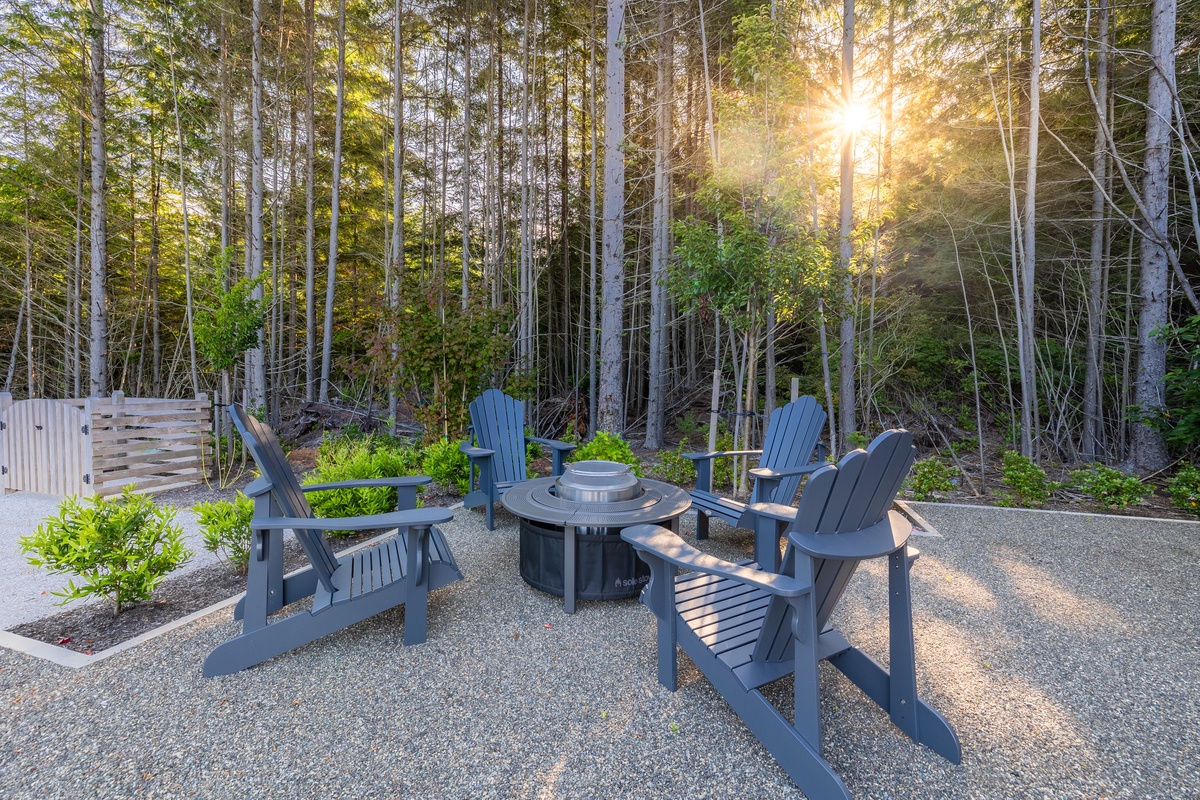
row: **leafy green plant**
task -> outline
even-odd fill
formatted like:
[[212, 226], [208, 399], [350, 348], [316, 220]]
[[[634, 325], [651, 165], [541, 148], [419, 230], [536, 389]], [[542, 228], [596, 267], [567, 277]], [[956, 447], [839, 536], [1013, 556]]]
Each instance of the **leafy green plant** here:
[[1190, 464], [1180, 468], [1167, 484], [1168, 491], [1175, 506], [1196, 516], [1200, 516], [1200, 470]]
[[[372, 436], [359, 438], [335, 437], [322, 442], [318, 450], [316, 467], [304, 480], [305, 485], [384, 477], [394, 477], [417, 474], [420, 470], [420, 453], [413, 448], [386, 443]], [[369, 515], [389, 512], [396, 509], [396, 490], [388, 487], [340, 489], [319, 491], [306, 494], [316, 516], [327, 518]], [[330, 535], [349, 535], [343, 531], [329, 531]]]
[[459, 442], [446, 439], [442, 439], [425, 447], [423, 451], [422, 472], [431, 477], [436, 485], [444, 490], [454, 490], [464, 496], [469, 490], [469, 461], [466, 455], [459, 450]]
[[252, 533], [250, 525], [253, 514], [254, 502], [239, 491], [233, 501], [200, 502], [195, 505], [194, 510], [202, 530], [204, 548], [227, 561], [241, 574], [246, 574], [249, 562]]
[[681, 440], [676, 450], [663, 450], [660, 454], [660, 462], [653, 470], [655, 477], [670, 483], [680, 485], [693, 484], [696, 479], [696, 469], [693, 461], [684, 457], [686, 442]]
[[629, 444], [619, 436], [600, 431], [593, 440], [575, 450], [570, 460], [574, 461], [595, 460], [606, 460], [627, 464], [631, 467], [634, 474], [639, 477], [643, 476], [639, 459], [634, 455]]
[[134, 494], [134, 486], [127, 486], [120, 498], [93, 497], [85, 504], [75, 497], [68, 497], [60, 504], [58, 516], [46, 518], [33, 534], [21, 538], [18, 543], [30, 564], [48, 569], [52, 574], [73, 574], [64, 589], [53, 594], [64, 598], [61, 604], [89, 596], [106, 596], [115, 603], [115, 613], [120, 614], [127, 606], [150, 598], [154, 590], [168, 574], [188, 561], [193, 553], [184, 546], [182, 527], [173, 524], [175, 511], [171, 506], [160, 507], [147, 496]]
[[1108, 508], [1123, 509], [1130, 505], [1136, 505], [1154, 491], [1135, 476], [1126, 475], [1118, 470], [1102, 465], [1093, 465], [1087, 468], [1077, 470], [1070, 472], [1071, 484], [1088, 496], [1096, 505]]
[[689, 437], [699, 432], [700, 428], [700, 424], [697, 420], [694, 412], [687, 412], [676, 420], [676, 427], [684, 436]]
[[866, 433], [859, 431], [852, 431], [847, 436], [847, 445], [852, 448], [866, 448], [870, 443], [870, 437]]
[[915, 462], [913, 466], [909, 484], [913, 492], [913, 499], [919, 501], [937, 501], [936, 492], [951, 492], [955, 489], [954, 470], [935, 457], [930, 457]]
[[1012, 495], [1001, 495], [1000, 505], [1032, 507], [1045, 502], [1048, 498], [1052, 487], [1047, 481], [1047, 474], [1032, 459], [1012, 451], [1006, 451], [1002, 457], [1001, 481], [1012, 490]]
[[[732, 490], [734, 481], [734, 461], [732, 457], [715, 458], [712, 463], [712, 491], [717, 491], [722, 488]], [[726, 430], [720, 430], [716, 439], [716, 450], [719, 452], [733, 449], [733, 434]]]

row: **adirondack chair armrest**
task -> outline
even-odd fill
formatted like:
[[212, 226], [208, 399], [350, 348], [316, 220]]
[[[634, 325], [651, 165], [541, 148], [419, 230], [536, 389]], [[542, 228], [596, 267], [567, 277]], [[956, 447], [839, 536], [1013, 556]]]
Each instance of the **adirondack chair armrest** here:
[[577, 448], [577, 445], [559, 440], [537, 437], [526, 436], [526, 442], [534, 442], [552, 448], [552, 475], [557, 476], [562, 475], [564, 468], [564, 464], [566, 455]]
[[273, 489], [273, 485], [266, 477], [259, 477], [253, 481], [243, 490], [243, 494], [250, 498], [254, 498], [263, 495], [267, 494]]
[[813, 472], [826, 465], [822, 462], [815, 462], [804, 466], [776, 470], [768, 467], [758, 467], [750, 469], [748, 473], [757, 479], [762, 479], [778, 481], [785, 477]]
[[683, 454], [684, 458], [695, 461], [704, 460], [710, 460], [717, 457], [728, 456], [757, 455], [761, 455], [763, 450], [737, 450], [735, 451], [718, 451], [690, 453]]
[[782, 504], [763, 502], [751, 503], [747, 508], [757, 516], [771, 519], [780, 522], [789, 523], [795, 520], [797, 512], [796, 508], [788, 505]]
[[424, 508], [373, 515], [345, 518], [277, 517], [252, 519], [250, 527], [254, 530], [285, 529], [332, 530], [357, 530], [390, 529], [414, 527], [427, 527], [448, 522], [453, 519], [453, 513], [450, 509], [436, 508]]
[[317, 484], [301, 485], [303, 492], [324, 491], [342, 489], [381, 488], [395, 488], [397, 492], [397, 511], [413, 510], [417, 507], [417, 489], [432, 482], [429, 476], [394, 476], [370, 479], [363, 479]]
[[894, 552], [906, 544], [912, 530], [912, 523], [896, 511], [890, 511], [886, 517], [875, 524], [861, 530], [834, 534], [792, 531], [789, 535], [790, 544], [812, 557], [836, 560], [858, 560], [880, 557]]
[[460, 451], [468, 456], [470, 460], [488, 457], [495, 455], [494, 450], [472, 446], [469, 442], [462, 442], [459, 447]]
[[783, 597], [798, 597], [810, 591], [811, 585], [791, 577], [742, 566], [716, 558], [689, 545], [681, 538], [665, 528], [655, 525], [637, 525], [622, 530], [621, 537], [638, 551], [648, 553], [676, 566], [714, 576], [729, 578], [744, 584], [760, 588], [772, 594]]
[[322, 491], [340, 489], [391, 487], [416, 487], [430, 484], [433, 480], [428, 476], [419, 476], [402, 476], [366, 479], [317, 484], [309, 484], [300, 486], [304, 492]]

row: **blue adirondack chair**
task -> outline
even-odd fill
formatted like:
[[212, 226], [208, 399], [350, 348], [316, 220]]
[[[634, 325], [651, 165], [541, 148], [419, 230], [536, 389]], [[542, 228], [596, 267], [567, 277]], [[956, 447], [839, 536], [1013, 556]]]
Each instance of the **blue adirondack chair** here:
[[487, 389], [469, 405], [469, 409], [474, 440], [461, 443], [459, 449], [469, 457], [470, 490], [464, 499], [464, 508], [485, 507], [485, 522], [488, 530], [494, 530], [494, 507], [510, 487], [528, 479], [526, 463], [526, 448], [529, 441], [537, 442], [552, 449], [552, 475], [562, 475], [566, 455], [577, 446], [562, 441], [526, 436], [524, 432], [524, 403], [496, 389]]
[[[722, 451], [685, 454], [685, 458], [694, 460], [697, 471], [696, 489], [690, 494], [697, 513], [696, 536], [698, 540], [707, 539], [709, 534], [709, 517], [716, 516], [737, 527], [755, 530], [755, 514], [748, 506], [763, 502], [792, 504], [804, 476], [825, 464], [826, 445], [818, 441], [827, 414], [815, 398], [804, 396], [774, 410], [769, 418], [761, 450]], [[712, 466], [717, 457], [760, 455], [758, 467], [749, 472], [755, 479], [750, 505], [717, 495], [712, 490]], [[756, 541], [755, 557], [765, 570], [778, 571], [778, 551], [761, 548]], [[816, 449], [816, 461], [811, 460]], [[777, 548], [777, 541], [770, 545]]]
[[[418, 644], [426, 640], [427, 593], [463, 578], [442, 534], [435, 526], [452, 520], [452, 513], [442, 508], [416, 509], [416, 488], [431, 481], [425, 476], [374, 479], [300, 486], [272, 430], [233, 404], [228, 410], [262, 476], [247, 487], [245, 493], [254, 499], [251, 552], [246, 593], [233, 614], [244, 623], [242, 633], [214, 649], [204, 662], [204, 676], [224, 675], [253, 666], [395, 606], [405, 605], [404, 644]], [[365, 487], [396, 487], [400, 511], [349, 518], [314, 518], [304, 492]], [[374, 546], [338, 558], [321, 531], [397, 529], [397, 535]], [[311, 566], [285, 579], [282, 561], [283, 529], [291, 529], [305, 552]], [[285, 606], [309, 596], [313, 597], [311, 607], [274, 622], [267, 619]]]
[[[626, 529], [621, 534], [651, 567], [651, 579], [641, 597], [658, 618], [658, 679], [666, 688], [677, 689], [676, 645], [681, 647], [809, 799], [851, 798], [844, 784], [821, 755], [819, 661], [828, 660], [879, 705], [905, 734], [956, 764], [961, 760], [961, 746], [950, 724], [917, 696], [909, 569], [919, 553], [907, 544], [912, 525], [889, 508], [913, 461], [912, 436], [903, 430], [882, 433], [867, 450], [852, 451], [837, 465], [825, 465], [811, 476], [797, 508], [761, 503], [757, 509], [759, 526], [785, 531], [789, 542], [780, 574], [758, 569], [754, 562], [732, 563], [704, 554], [664, 528], [647, 524]], [[853, 645], [828, 620], [860, 560], [885, 556], [889, 559], [890, 672]], [[791, 723], [761, 692], [761, 686], [789, 675], [794, 679], [794, 712]], [[679, 567], [692, 571], [677, 576]]]

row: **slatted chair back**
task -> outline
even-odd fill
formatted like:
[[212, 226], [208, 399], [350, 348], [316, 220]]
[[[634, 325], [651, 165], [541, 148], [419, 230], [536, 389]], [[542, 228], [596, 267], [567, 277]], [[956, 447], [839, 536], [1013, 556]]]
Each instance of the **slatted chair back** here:
[[[912, 434], [905, 430], [889, 430], [877, 437], [867, 450], [857, 449], [844, 456], [837, 465], [827, 465], [813, 473], [802, 494], [796, 517], [788, 531], [812, 532], [831, 536], [863, 530], [884, 520], [915, 458]], [[812, 565], [816, 611], [816, 630], [823, 630], [859, 563], [858, 559], [839, 560], [814, 558]], [[793, 651], [790, 607], [780, 598], [772, 598], [755, 651], [755, 658], [764, 661], [776, 661], [788, 659]], [[796, 575], [796, 558], [808, 558], [788, 544], [780, 573]]]
[[[228, 411], [245, 444], [262, 475], [271, 483], [273, 500], [277, 504], [279, 516], [297, 518], [314, 517], [312, 510], [274, 432], [238, 405], [229, 405]], [[331, 593], [336, 590], [331, 579], [337, 567], [337, 558], [325, 537], [319, 530], [297, 530], [292, 531], [304, 550], [320, 582]]]
[[477, 446], [496, 452], [493, 458], [494, 480], [498, 483], [511, 483], [527, 480], [523, 402], [509, 396], [497, 389], [488, 389], [469, 404], [469, 411]]
[[[826, 412], [814, 397], [805, 396], [775, 409], [770, 416], [767, 424], [759, 466], [781, 471], [801, 467], [809, 462], [827, 418]], [[782, 479], [768, 500], [772, 502], [790, 505], [794, 499], [804, 475], [796, 474]]]

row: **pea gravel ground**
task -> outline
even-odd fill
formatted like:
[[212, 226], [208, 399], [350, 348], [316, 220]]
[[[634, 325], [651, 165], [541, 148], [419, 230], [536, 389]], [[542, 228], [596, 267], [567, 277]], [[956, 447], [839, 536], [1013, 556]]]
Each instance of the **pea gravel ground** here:
[[[71, 670], [5, 650], [0, 658], [0, 797], [411, 798], [795, 798], [800, 793], [685, 656], [680, 656], [680, 689], [674, 694], [656, 685], [652, 615], [634, 601], [581, 604], [576, 616], [564, 615], [560, 600], [530, 589], [518, 578], [516, 525], [506, 514], [494, 534], [484, 530], [478, 515], [461, 511], [445, 531], [467, 578], [431, 596], [428, 643], [402, 647], [403, 610], [394, 610], [235, 676], [206, 680], [199, 674], [204, 655], [238, 629], [226, 610], [82, 670]], [[923, 554], [913, 570], [919, 676], [922, 695], [953, 722], [963, 743], [964, 762], [956, 767], [911, 742], [834, 669], [822, 665], [825, 754], [858, 798], [1200, 798], [1200, 672], [1197, 668], [1200, 524], [922, 504], [919, 509], [943, 535], [915, 540]], [[839, 610], [839, 624], [857, 645], [886, 658], [885, 588], [881, 562], [861, 569]], [[716, 525], [706, 549], [727, 557], [750, 550], [749, 539]], [[785, 703], [790, 690], [785, 681], [770, 688]]]

